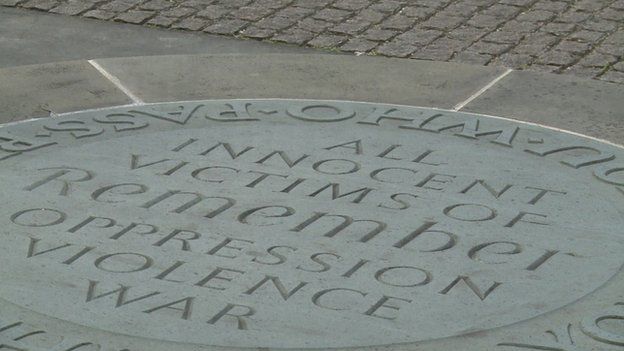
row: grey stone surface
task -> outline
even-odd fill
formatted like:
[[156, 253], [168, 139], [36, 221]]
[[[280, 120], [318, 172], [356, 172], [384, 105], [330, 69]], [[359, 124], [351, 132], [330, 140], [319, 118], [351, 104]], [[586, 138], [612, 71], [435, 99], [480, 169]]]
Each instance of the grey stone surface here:
[[[621, 350], [624, 343], [624, 277], [623, 272], [624, 222], [624, 148], [561, 132], [487, 116], [404, 106], [312, 100], [220, 100], [135, 106], [76, 113], [0, 127], [0, 188], [7, 201], [0, 209], [0, 348], [11, 350], [201, 351], [241, 349], [356, 349], [398, 351]], [[344, 6], [358, 6], [358, 1], [344, 1]]]
[[[274, 45], [247, 40], [238, 40], [202, 34], [142, 27], [119, 23], [108, 23], [81, 18], [61, 17], [40, 12], [0, 7], [0, 67], [35, 64], [73, 60], [112, 57], [158, 55], [245, 53], [249, 54], [272, 53], [301, 53], [318, 51], [286, 45]], [[92, 16], [106, 16], [106, 13], [92, 12]]]
[[619, 85], [571, 77], [562, 77], [546, 74], [527, 72], [514, 72], [464, 108], [468, 111], [482, 113], [513, 118], [536, 123], [548, 125], [615, 142], [619, 144], [624, 144], [624, 113], [624, 88]]
[[450, 108], [467, 98], [502, 72], [502, 68], [477, 67], [458, 64], [338, 55], [214, 55], [210, 56], [170, 56], [139, 58], [106, 59], [98, 61], [106, 70], [118, 77], [123, 77], [124, 84], [139, 97], [149, 102], [218, 98], [309, 98], [366, 101], [442, 107]]
[[85, 61], [74, 61], [50, 64], [14, 67], [0, 70], [0, 123], [36, 117], [46, 117], [51, 114], [116, 105], [129, 104], [131, 100]]
[[[586, 57], [609, 53], [615, 62], [624, 62], [624, 8], [620, 0], [436, 0], [240, 0], [172, 0], [163, 2], [146, 0], [100, 0], [96, 1], [56, 0], [0, 0], [0, 5], [30, 8], [53, 12], [169, 28], [179, 28], [216, 34], [282, 42], [341, 51], [400, 57], [506, 66], [511, 68], [553, 72], [592, 78], [618, 83], [623, 83], [622, 74], [614, 71], [612, 65], [588, 61]], [[438, 34], [425, 44], [414, 33], [426, 34], [433, 31]], [[449, 41], [458, 40], [467, 45], [449, 45]]]

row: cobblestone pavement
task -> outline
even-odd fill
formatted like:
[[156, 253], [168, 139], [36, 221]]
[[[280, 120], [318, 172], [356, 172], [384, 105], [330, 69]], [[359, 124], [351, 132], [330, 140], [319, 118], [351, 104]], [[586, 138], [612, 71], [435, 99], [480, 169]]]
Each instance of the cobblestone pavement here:
[[624, 84], [624, 0], [336, 0], [0, 0], [0, 5], [32, 9], [99, 19], [281, 42], [364, 54], [491, 65], [502, 65], [516, 69], [528, 69], [571, 74]]

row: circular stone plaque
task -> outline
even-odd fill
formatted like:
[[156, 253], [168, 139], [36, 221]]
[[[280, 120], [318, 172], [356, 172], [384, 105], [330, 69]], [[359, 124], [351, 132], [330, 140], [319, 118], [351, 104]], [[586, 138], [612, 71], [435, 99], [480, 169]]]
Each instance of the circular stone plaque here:
[[620, 273], [624, 258], [624, 152], [616, 146], [563, 132], [493, 117], [414, 107], [333, 101], [233, 100], [158, 104], [82, 112], [6, 126], [0, 129], [0, 185], [4, 200], [0, 210], [0, 349], [70, 351], [214, 350], [223, 348], [294, 349], [366, 348], [400, 350], [554, 350], [561, 351], [620, 349], [624, 346], [624, 287]]

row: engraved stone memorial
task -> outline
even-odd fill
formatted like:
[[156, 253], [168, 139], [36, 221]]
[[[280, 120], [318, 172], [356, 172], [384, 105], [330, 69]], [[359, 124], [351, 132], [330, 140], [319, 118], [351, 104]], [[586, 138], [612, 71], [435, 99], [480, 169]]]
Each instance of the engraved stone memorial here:
[[0, 217], [0, 350], [103, 351], [164, 351], [310, 349], [559, 351], [624, 350], [624, 152], [619, 146], [557, 130], [494, 117], [434, 109], [357, 102], [288, 100], [216, 100], [145, 105], [87, 111], [0, 127], [0, 190], [3, 195]]

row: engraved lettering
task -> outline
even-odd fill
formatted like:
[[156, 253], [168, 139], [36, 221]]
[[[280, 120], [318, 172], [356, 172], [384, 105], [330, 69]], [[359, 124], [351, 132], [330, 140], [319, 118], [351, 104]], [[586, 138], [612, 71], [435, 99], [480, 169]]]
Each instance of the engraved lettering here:
[[90, 246], [86, 246], [88, 247], [85, 247], [79, 252], [73, 256], [62, 262], [62, 264], [70, 265], [77, 261], [79, 259], [95, 249], [97, 247]]
[[289, 193], [301, 184], [307, 179], [304, 178], [298, 178], [289, 185], [280, 191], [280, 192], [285, 193]]
[[[313, 164], [313, 169], [321, 173], [333, 175], [349, 174], [354, 173], [360, 170], [361, 168], [360, 164], [354, 161], [349, 160], [345, 159], [329, 159], [325, 160], [319, 161]], [[340, 167], [340, 163], [346, 164], [346, 167]], [[323, 167], [328, 164], [330, 164], [326, 167]]]
[[223, 249], [236, 251], [240, 252], [244, 248], [237, 246], [231, 246], [230, 244], [235, 242], [246, 243], [253, 243], [253, 241], [241, 239], [226, 238], [223, 241], [207, 252], [208, 255], [212, 255], [220, 257], [233, 259], [238, 256], [232, 255], [222, 254], [219, 252]]
[[191, 199], [170, 211], [173, 213], [182, 213], [189, 209], [206, 200], [219, 200], [226, 203], [222, 205], [204, 215], [205, 218], [213, 218], [234, 206], [235, 204], [235, 200], [230, 198], [217, 196], [205, 196], [202, 194], [195, 192], [191, 192], [176, 190], [169, 190], [161, 195], [140, 205], [140, 207], [148, 209], [165, 202], [165, 201], [176, 197], [185, 196], [186, 198], [191, 197]]
[[205, 105], [197, 105], [190, 109], [187, 109], [185, 106], [179, 105], [175, 110], [171, 111], [161, 111], [154, 109], [150, 112], [143, 111], [137, 110], [131, 110], [127, 113], [133, 114], [137, 114], [154, 118], [173, 123], [182, 125], [186, 125], [188, 121], [194, 117], [199, 109], [200, 109]]
[[585, 150], [589, 151], [593, 154], [598, 152], [598, 155], [587, 155], [583, 156], [575, 155], [571, 157], [565, 158], [560, 162], [576, 169], [610, 161], [616, 158], [613, 153], [607, 152], [588, 146], [573, 146], [561, 147], [552, 149], [547, 146], [542, 146], [534, 149], [526, 149], [525, 151], [529, 153], [544, 157], [552, 154], [573, 151]]
[[150, 124], [137, 118], [134, 115], [126, 113], [111, 113], [113, 114], [108, 114], [104, 117], [97, 117], [93, 118], [94, 121], [103, 124], [112, 124], [115, 131], [118, 132], [143, 129], [149, 126]]
[[360, 203], [370, 193], [377, 189], [365, 187], [341, 194], [340, 188], [340, 184], [336, 183], [331, 183], [323, 187], [310, 194], [309, 197], [315, 197], [325, 192], [325, 190], [331, 189], [331, 197], [333, 201], [338, 199], [347, 197], [351, 195], [356, 195], [354, 199], [351, 200], [352, 203]]
[[422, 164], [433, 166], [439, 166], [444, 164], [446, 163], [435, 163], [425, 162], [426, 159], [436, 151], [433, 150], [427, 150], [420, 154], [419, 156], [412, 160], [412, 162]]
[[305, 268], [300, 265], [296, 267], [297, 269], [309, 272], [319, 273], [326, 272], [330, 270], [332, 266], [328, 263], [322, 260], [320, 257], [325, 256], [330, 256], [338, 259], [342, 258], [338, 255], [333, 253], [316, 253], [310, 256], [310, 260], [316, 263], [320, 266], [318, 269], [315, 269]]
[[180, 151], [186, 147], [198, 141], [198, 139], [193, 138], [189, 138], [188, 140], [172, 149], [171, 151], [175, 152], [179, 152]]
[[[397, 184], [404, 183], [404, 181], [400, 180], [393, 181], [388, 178], [380, 177], [380, 175], [382, 175], [389, 171], [403, 171], [409, 173], [408, 176], [416, 174], [418, 171], [411, 169], [399, 167], [386, 167], [388, 168], [383, 168], [375, 170], [370, 173], [370, 177], [375, 180], [386, 183], [392, 183]], [[400, 175], [398, 178], [401, 179]]]
[[292, 168], [299, 163], [310, 156], [310, 155], [305, 154], [301, 156], [297, 159], [293, 161], [284, 151], [281, 151], [277, 150], [279, 151], [274, 151], [263, 157], [259, 160], [255, 162], [258, 164], [263, 164], [267, 161], [273, 158], [273, 156], [278, 155], [279, 155], [280, 159], [290, 168]]
[[232, 269], [217, 267], [208, 275], [195, 284], [196, 286], [223, 291], [227, 288], [213, 285], [205, 285], [214, 280], [218, 280], [230, 282], [234, 279], [230, 276], [225, 275], [221, 275], [221, 273], [229, 273], [244, 274], [245, 272], [240, 270]]
[[357, 263], [346, 272], [340, 276], [348, 278], [352, 276], [363, 267], [370, 262], [369, 260], [361, 259]]
[[270, 173], [258, 171], [251, 171], [248, 173], [256, 174], [260, 174], [260, 176], [255, 179], [251, 182], [245, 185], [245, 186], [250, 188], [254, 188], [259, 184], [268, 178], [272, 176], [277, 177], [284, 179], [288, 177], [287, 175], [276, 174], [274, 173]]
[[[159, 306], [143, 311], [145, 313], [149, 314], [159, 310], [165, 309], [169, 309], [181, 312], [181, 319], [187, 320], [190, 319], [193, 304], [195, 297], [187, 297], [182, 299], [178, 300]], [[183, 304], [183, 307], [173, 307], [180, 304]]]
[[28, 186], [22, 188], [27, 191], [32, 191], [46, 184], [53, 182], [58, 182], [61, 186], [59, 193], [62, 196], [67, 196], [70, 191], [71, 184], [76, 183], [85, 182], [94, 179], [94, 174], [90, 171], [78, 168], [70, 167], [53, 167], [38, 169], [39, 171], [46, 170], [57, 170], [53, 174]]
[[325, 150], [332, 150], [337, 148], [341, 148], [353, 150], [355, 154], [359, 155], [363, 154], [362, 139], [352, 141], [332, 146], [325, 148]]
[[[347, 120], [354, 117], [357, 113], [353, 110], [345, 107], [341, 108], [326, 104], [315, 105], [288, 107], [286, 112], [289, 116], [300, 120], [312, 122], [335, 122]], [[314, 114], [314, 110], [319, 110], [323, 111], [322, 117], [318, 117]], [[328, 114], [332, 112], [332, 116]]]
[[342, 219], [342, 223], [339, 224], [334, 228], [324, 234], [325, 237], [333, 237], [335, 236], [355, 223], [370, 223], [376, 226], [359, 239], [360, 242], [367, 242], [375, 237], [386, 229], [387, 224], [383, 222], [375, 220], [361, 219], [356, 220], [349, 216], [343, 215], [337, 215], [320, 212], [315, 212], [313, 216], [291, 229], [291, 231], [300, 232], [312, 224], [323, 218], [337, 218]]
[[131, 288], [132, 287], [121, 285], [116, 289], [105, 292], [99, 293], [97, 291], [98, 285], [101, 283], [98, 281], [89, 280], [89, 285], [87, 293], [86, 302], [91, 302], [95, 300], [109, 296], [116, 297], [115, 307], [120, 307], [153, 297], [162, 293], [156, 291], [140, 296], [134, 297], [136, 298], [127, 299], [128, 293]]
[[[42, 148], [54, 145], [57, 143], [55, 142], [48, 142], [40, 140], [30, 139], [22, 137], [12, 135], [8, 132], [0, 131], [0, 150], [13, 154], [19, 154], [25, 152], [33, 151]], [[9, 158], [7, 157], [3, 157], [2, 159]]]
[[[253, 224], [248, 221], [249, 217], [257, 213], [259, 217], [266, 218], [281, 218], [288, 217], [295, 214], [295, 209], [290, 207], [280, 206], [264, 206], [251, 209], [244, 212], [238, 216], [238, 221], [245, 224]], [[271, 209], [281, 209], [282, 212], [274, 215], [265, 214], [266, 210], [270, 210]], [[266, 222], [262, 222], [254, 225], [265, 226], [274, 225], [280, 223], [272, 223], [266, 224]]]
[[415, 118], [410, 117], [398, 116], [392, 114], [399, 111], [398, 109], [394, 108], [381, 108], [375, 107], [372, 112], [368, 115], [362, 120], [356, 123], [362, 124], [366, 124], [379, 126], [381, 121], [386, 119], [399, 121], [412, 122]]
[[223, 122], [235, 122], [256, 121], [260, 119], [252, 117], [249, 112], [249, 107], [253, 104], [249, 103], [235, 101], [224, 105], [227, 106], [228, 110], [222, 111], [215, 115], [210, 114], [206, 114], [206, 118], [211, 120]]
[[[132, 222], [132, 223], [110, 237], [110, 239], [116, 240], [128, 233], [133, 233], [141, 235], [146, 235], [153, 234], [158, 232], [158, 227], [150, 224]], [[147, 228], [147, 231], [134, 231], [138, 228]]]
[[425, 222], [420, 227], [413, 231], [393, 245], [396, 248], [403, 248], [417, 238], [421, 237], [425, 234], [440, 234], [444, 235], [447, 239], [446, 243], [436, 248], [427, 250], [419, 250], [422, 252], [439, 252], [451, 249], [457, 244], [458, 239], [457, 235], [446, 231], [438, 230], [433, 230], [429, 229], [437, 224], [437, 222]]
[[201, 235], [197, 232], [188, 230], [184, 230], [176, 229], [162, 239], [155, 243], [154, 242], [154, 246], [160, 247], [171, 240], [176, 240], [181, 242], [181, 251], [191, 251], [191, 246], [189, 241], [199, 239]]
[[599, 342], [610, 345], [620, 346], [624, 346], [624, 335], [619, 328], [607, 328], [602, 324], [609, 321], [624, 321], [624, 314], [622, 310], [614, 308], [588, 317], [583, 320], [581, 324], [581, 329], [586, 335]]
[[455, 205], [449, 206], [444, 209], [443, 212], [447, 217], [462, 221], [473, 222], [487, 221], [496, 218], [497, 214], [496, 210], [485, 205], [477, 204], [457, 204]]
[[[322, 302], [321, 298], [331, 293], [338, 292], [349, 292], [357, 294], [363, 297], [367, 297], [367, 293], [362, 292], [357, 290], [345, 288], [334, 288], [330, 289], [322, 290], [314, 294], [312, 298], [312, 302], [317, 306], [322, 308], [331, 310], [340, 311], [347, 310], [347, 308], [343, 308], [335, 306], [329, 306]], [[331, 301], [336, 301], [336, 298], [327, 298]]]
[[539, 344], [517, 343], [500, 343], [496, 346], [514, 347], [515, 348], [535, 350], [546, 351], [585, 351], [577, 347], [572, 335], [572, 324], [568, 324], [564, 330], [558, 331], [549, 330], [545, 332], [553, 339], [553, 342], [544, 342]]
[[[542, 221], [538, 221], [537, 217], [542, 219], [546, 219], [547, 215], [537, 213], [533, 213], [521, 211], [518, 215], [511, 220], [511, 221], [503, 226], [507, 228], [512, 228], [518, 223], [527, 223], [541, 225], [549, 225], [549, 223]], [[532, 216], [533, 218], [530, 217], [527, 219], [524, 218], [528, 216]]]
[[28, 249], [27, 256], [25, 257], [29, 258], [52, 252], [69, 247], [73, 246], [72, 244], [68, 244], [68, 243], [55, 247], [49, 249], [43, 250], [38, 251], [37, 248], [38, 243], [42, 240], [35, 238], [30, 238], [30, 243]]
[[[209, 154], [213, 151], [221, 147], [225, 150], [232, 160], [234, 160], [251, 150], [255, 148], [248, 146], [242, 150], [237, 152], [237, 151], [233, 150], [235, 149], [228, 143], [221, 142], [204, 151], [200, 153], [200, 155], [205, 156]], [[173, 151], [178, 151], [182, 148], [178, 147]], [[185, 146], [189, 144], [184, 145]]]
[[[380, 270], [375, 273], [375, 279], [380, 282], [384, 284], [396, 287], [414, 287], [421, 286], [429, 284], [433, 280], [432, 275], [430, 272], [420, 268], [409, 266], [397, 266], [393, 267], [388, 267]], [[423, 276], [421, 280], [416, 282], [408, 283], [404, 283], [390, 282], [384, 278], [386, 273], [390, 272], [395, 270], [414, 270], [420, 272]], [[405, 275], [399, 273], [401, 279], [405, 279]]]
[[486, 190], [490, 194], [497, 199], [498, 199], [513, 186], [509, 184], [504, 185], [501, 189], [497, 190], [492, 186], [488, 184], [485, 180], [480, 179], [476, 180], [467, 187], [459, 192], [462, 194], [466, 194], [476, 186], [479, 185]]
[[176, 261], [174, 264], [169, 267], [159, 274], [154, 277], [156, 279], [177, 283], [181, 283], [184, 281], [178, 280], [167, 279], [168, 276], [179, 268], [186, 264], [186, 262], [182, 261]]
[[69, 132], [74, 138], [78, 139], [100, 135], [106, 131], [98, 126], [92, 126], [88, 125], [85, 121], [71, 120], [53, 120], [43, 127], [45, 130], [57, 132]]
[[[43, 208], [36, 208], [34, 209], [28, 209], [17, 212], [10, 217], [11, 222], [20, 226], [33, 227], [45, 227], [57, 225], [62, 223], [66, 220], [67, 216], [64, 212], [55, 209]], [[25, 215], [25, 219], [21, 217]]]
[[387, 304], [394, 302], [402, 302], [411, 303], [413, 300], [396, 297], [388, 296], [385, 295], [380, 299], [368, 310], [363, 314], [370, 316], [389, 320], [393, 320], [397, 318], [396, 316], [390, 316], [386, 315], [378, 314], [378, 310], [382, 308], [388, 310], [392, 310], [399, 311], [400, 308], [401, 307], [393, 304]]
[[[225, 348], [348, 349], [421, 344], [446, 338], [466, 338], [468, 348], [551, 351], [580, 351], [623, 347], [624, 303], [617, 292], [624, 242], [617, 237], [624, 198], [624, 167], [609, 155], [620, 157], [619, 149], [572, 135], [474, 114], [431, 109], [344, 102], [283, 101], [272, 99], [154, 104], [84, 112], [0, 128], [0, 160], [14, 146], [14, 157], [43, 141], [57, 141], [59, 146], [8, 159], [0, 170], [7, 194], [2, 214], [6, 222], [0, 251], [1, 281], [0, 349], [67, 351], [136, 351], [156, 336], [169, 344], [220, 345]], [[561, 318], [570, 318], [567, 334], [560, 328], [537, 334], [549, 320], [559, 324]], [[3, 139], [6, 130], [30, 134], [36, 142], [30, 145], [14, 135]], [[607, 310], [592, 310], [615, 300], [621, 301]]]
[[[104, 271], [112, 273], [132, 273], [142, 271], [150, 268], [154, 263], [153, 259], [148, 256], [142, 254], [129, 252], [127, 253], [117, 253], [104, 255], [96, 259], [94, 263], [95, 267]], [[126, 265], [128, 265], [128, 268], [121, 268], [117, 267], [121, 261]], [[111, 267], [107, 267], [106, 262], [112, 262]], [[135, 258], [138, 258], [138, 262], [136, 262]]]
[[247, 321], [244, 317], [249, 317], [255, 314], [257, 312], [253, 308], [248, 306], [235, 304], [226, 304], [228, 305], [224, 308], [206, 323], [215, 325], [222, 318], [226, 316], [232, 317], [236, 320], [237, 324], [237, 328], [240, 330], [248, 330], [248, 325]]
[[[144, 185], [135, 183], [123, 183], [103, 187], [95, 191], [91, 195], [91, 197], [94, 201], [108, 203], [119, 203], [124, 201], [122, 200], [115, 200], [111, 199], [113, 195], [135, 195], [144, 193], [148, 191], [148, 187]], [[131, 189], [124, 192], [124, 188], [129, 188]], [[104, 199], [100, 199], [103, 195], [107, 195]]]
[[[111, 218], [103, 217], [89, 216], [89, 217], [77, 225], [69, 229], [68, 228], [68, 232], [73, 233], [77, 232], [86, 226], [91, 224], [97, 228], [111, 228], [117, 224], [115, 220]], [[101, 222], [103, 224], [97, 224]]]
[[473, 260], [489, 264], [499, 264], [508, 262], [506, 261], [496, 261], [484, 260], [481, 256], [481, 251], [491, 248], [510, 246], [511, 248], [494, 252], [495, 255], [515, 255], [521, 253], [523, 250], [520, 244], [514, 242], [504, 241], [498, 242], [490, 242], [478, 245], [470, 249], [468, 253], [468, 257]]
[[[445, 189], [442, 187], [435, 187], [435, 185], [440, 185], [443, 186], [446, 184], [450, 183], [457, 177], [453, 175], [443, 174], [432, 173], [427, 176], [424, 180], [416, 184], [415, 186], [431, 190], [435, 190], [439, 191]], [[430, 185], [432, 182], [434, 185]]]
[[[624, 186], [624, 166], [612, 167], [604, 165], [606, 166], [599, 167], [595, 169], [594, 174], [598, 179], [606, 183], [607, 183], [619, 186]], [[618, 177], [614, 177], [617, 173], [622, 173], [622, 175]]]
[[482, 302], [497, 288], [503, 284], [499, 282], [493, 282], [484, 292], [472, 281], [470, 277], [466, 276], [458, 276], [451, 284], [438, 293], [445, 295], [449, 293], [457, 284], [463, 281], [470, 289], [473, 293], [479, 297]]
[[277, 261], [273, 262], [267, 262], [263, 260], [258, 257], [254, 257], [252, 261], [266, 265], [279, 265], [284, 263], [287, 259], [285, 255], [280, 253], [276, 250], [287, 249], [293, 252], [297, 251], [297, 248], [288, 246], [272, 246], [266, 250], [267, 254], [277, 259]]
[[546, 252], [535, 261], [526, 267], [525, 269], [529, 271], [535, 271], [559, 252], [558, 250], [546, 250]]
[[566, 195], [567, 193], [563, 191], [558, 191], [556, 190], [539, 188], [539, 187], [526, 186], [525, 189], [537, 190], [538, 191], [536, 195], [527, 202], [529, 204], [534, 205], [536, 204], [544, 198], [547, 194], [560, 195]]
[[142, 165], [140, 162], [140, 158], [143, 156], [139, 155], [131, 154], [131, 162], [130, 169], [133, 170], [152, 166], [162, 164], [160, 165], [168, 164], [168, 162], [173, 161], [177, 163], [170, 168], [169, 168], [164, 172], [158, 174], [162, 175], [166, 175], [168, 176], [173, 174], [188, 164], [189, 163], [184, 161], [180, 162], [169, 159], [163, 159], [156, 161], [143, 163]]
[[480, 120], [476, 119], [471, 119], [461, 124], [462, 128], [461, 132], [455, 134], [455, 135], [472, 139], [477, 139], [482, 136], [493, 135], [498, 136], [492, 142], [503, 146], [512, 147], [512, 143], [516, 136], [519, 130], [517, 126], [499, 129], [489, 130], [490, 131], [479, 130], [480, 124]]
[[407, 193], [398, 193], [396, 194], [391, 194], [390, 199], [396, 204], [394, 207], [383, 204], [379, 204], [378, 207], [395, 210], [404, 210], [410, 208], [411, 206], [410, 202], [407, 201], [402, 198], [409, 197], [414, 199], [418, 199], [418, 196], [413, 194]]
[[204, 176], [204, 173], [207, 173], [207, 171], [218, 170], [224, 170], [233, 171], [233, 173], [239, 173], [239, 170], [231, 167], [219, 166], [213, 166], [201, 168], [194, 170], [191, 174], [192, 177], [198, 180], [213, 183], [223, 183], [226, 179], [220, 178], [222, 179], [215, 179]]
[[251, 295], [260, 288], [266, 283], [270, 281], [277, 290], [283, 299], [287, 300], [301, 289], [309, 283], [307, 282], [299, 282], [296, 286], [289, 290], [284, 286], [279, 277], [266, 275], [262, 280], [248, 290], [244, 292], [244, 294]]
[[398, 148], [402, 146], [403, 145], [397, 144], [393, 144], [376, 156], [382, 158], [384, 158], [394, 160], [402, 160], [399, 158], [391, 157], [387, 156], [393, 151]]

